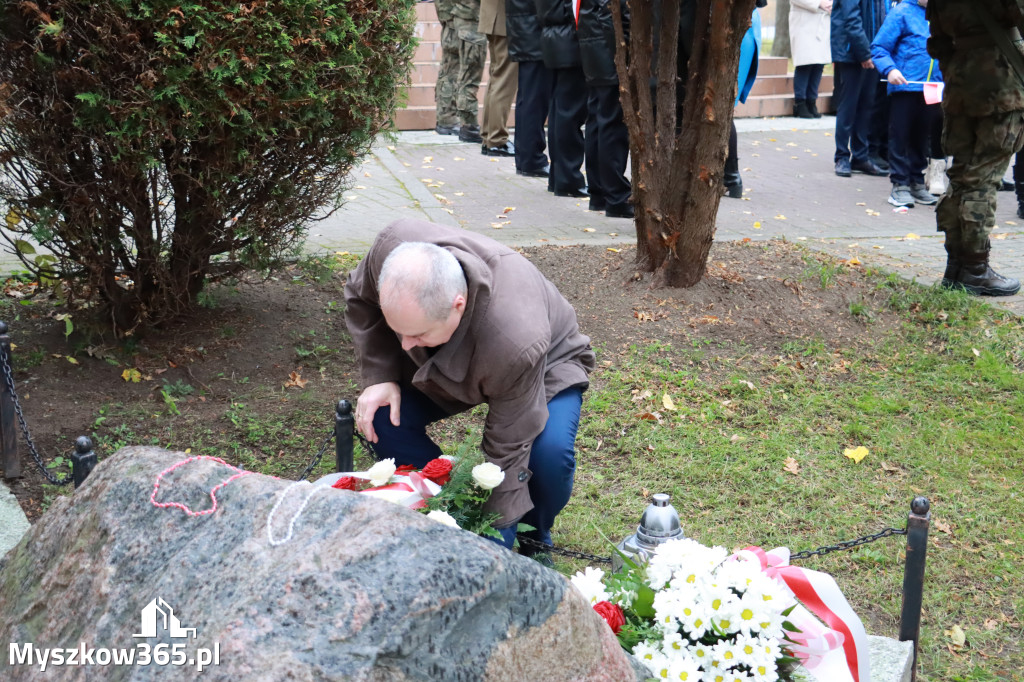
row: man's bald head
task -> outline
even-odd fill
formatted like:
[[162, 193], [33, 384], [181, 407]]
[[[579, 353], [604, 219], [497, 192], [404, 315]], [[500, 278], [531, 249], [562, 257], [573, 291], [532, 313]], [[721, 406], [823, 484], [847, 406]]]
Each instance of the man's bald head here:
[[396, 307], [403, 302], [414, 301], [428, 319], [438, 321], [447, 319], [458, 296], [465, 299], [467, 292], [467, 282], [460, 263], [448, 250], [434, 244], [425, 242], [404, 242], [397, 247], [385, 258], [378, 281], [381, 308], [385, 310]]

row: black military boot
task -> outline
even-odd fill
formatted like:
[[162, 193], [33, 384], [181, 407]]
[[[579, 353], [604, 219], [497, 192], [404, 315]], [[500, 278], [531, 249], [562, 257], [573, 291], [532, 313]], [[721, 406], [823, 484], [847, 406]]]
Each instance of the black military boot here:
[[1017, 181], [1014, 183], [1015, 187], [1015, 191], [1017, 202], [1017, 214], [1018, 218], [1024, 219], [1024, 182]]
[[1021, 286], [1017, 279], [1005, 277], [995, 272], [989, 265], [989, 250], [987, 247], [983, 252], [948, 254], [947, 267], [941, 285], [950, 289], [962, 289], [972, 294], [982, 296], [1007, 296], [1016, 294]]

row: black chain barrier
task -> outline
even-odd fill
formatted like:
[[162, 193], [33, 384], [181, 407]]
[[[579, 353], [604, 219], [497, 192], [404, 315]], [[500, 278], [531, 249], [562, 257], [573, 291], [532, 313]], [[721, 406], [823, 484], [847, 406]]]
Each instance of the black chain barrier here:
[[325, 439], [313, 459], [305, 469], [297, 480], [301, 481], [306, 479], [309, 475], [320, 463], [327, 448], [335, 438], [333, 430]]
[[[795, 553], [790, 556], [790, 561], [797, 561], [815, 556], [822, 556], [833, 552], [848, 550], [877, 541], [886, 537], [901, 535], [907, 535], [907, 530], [889, 527], [875, 534], [860, 537], [853, 540], [840, 542], [833, 545], [823, 546], [813, 550], [808, 550]], [[612, 564], [612, 558], [548, 545], [520, 534], [516, 536], [521, 545], [531, 550], [547, 552], [570, 558], [605, 564]]]
[[26, 443], [33, 459], [44, 476], [52, 485], [63, 486], [73, 481], [73, 474], [67, 474], [59, 478], [50, 473], [46, 467], [35, 445], [26, 422], [15, 385], [13, 374], [7, 353], [3, 353], [0, 361], [7, 389], [10, 391], [18, 420]]

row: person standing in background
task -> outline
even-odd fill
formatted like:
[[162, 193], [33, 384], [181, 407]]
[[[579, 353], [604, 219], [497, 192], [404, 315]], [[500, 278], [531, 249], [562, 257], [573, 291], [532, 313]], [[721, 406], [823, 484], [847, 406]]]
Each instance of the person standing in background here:
[[852, 171], [881, 177], [887, 173], [870, 160], [869, 143], [878, 75], [871, 57], [870, 44], [885, 17], [888, 0], [834, 0], [831, 21], [830, 43], [836, 82], [837, 113], [835, 134], [836, 150], [834, 159], [836, 176], [851, 177]]
[[544, 126], [548, 115], [552, 91], [552, 75], [544, 64], [541, 49], [541, 30], [533, 0], [506, 0], [506, 24], [509, 58], [518, 64], [518, 83], [515, 108], [515, 161], [517, 174], [529, 177], [549, 177], [549, 164], [545, 151], [546, 147]]
[[515, 155], [514, 145], [509, 141], [509, 133], [507, 125], [513, 99], [516, 94], [516, 86], [518, 74], [518, 64], [510, 60], [506, 32], [506, 0], [481, 0], [479, 31], [486, 36], [490, 57], [489, 78], [483, 105], [483, 115], [481, 121], [482, 155], [511, 157]]
[[435, 132], [442, 135], [457, 135], [459, 131], [459, 121], [456, 106], [456, 84], [459, 67], [459, 42], [452, 13], [454, 0], [435, 0], [434, 5], [441, 28], [441, 58], [435, 84], [435, 103], [436, 119]]
[[459, 67], [456, 82], [455, 103], [460, 123], [458, 134], [460, 142], [481, 143], [482, 139], [478, 122], [478, 103], [477, 96], [487, 54], [487, 42], [485, 37], [478, 29], [480, 21], [480, 0], [455, 0], [452, 5], [453, 21], [458, 39]]
[[994, 227], [997, 193], [1011, 156], [1024, 145], [1024, 60], [1015, 45], [1022, 39], [1012, 19], [1018, 15], [1016, 3], [1011, 0], [929, 0], [926, 16], [931, 26], [927, 52], [939, 60], [945, 82], [942, 105], [944, 117], [943, 147], [953, 160], [947, 172], [949, 184], [936, 209], [936, 230], [944, 233], [947, 263], [940, 286], [964, 290], [974, 295], [1003, 296], [1016, 294], [1020, 288], [1019, 280], [997, 274], [989, 265], [991, 231]]
[[794, 89], [794, 116], [801, 118], [820, 118], [821, 114], [817, 108], [818, 93], [824, 65], [832, 61], [830, 44], [832, 0], [791, 0], [789, 23], [792, 56], [794, 67], [793, 85]]
[[581, 0], [577, 27], [582, 65], [588, 87], [588, 109], [594, 121], [593, 127], [588, 118], [586, 159], [590, 194], [589, 211], [604, 211], [607, 217], [633, 219], [635, 209], [629, 202], [631, 194], [631, 182], [624, 176], [629, 150], [629, 135], [624, 122], [618, 87], [618, 77], [614, 61], [615, 53], [615, 39], [610, 2], [620, 2], [626, 36], [629, 30], [629, 9], [625, 0]]
[[894, 206], [934, 205], [937, 201], [925, 182], [924, 176], [931, 147], [931, 134], [935, 127], [935, 117], [942, 117], [940, 104], [927, 104], [924, 95], [924, 84], [942, 82], [942, 74], [936, 61], [927, 52], [926, 42], [929, 35], [929, 26], [925, 16], [927, 0], [908, 0], [898, 4], [890, 11], [872, 43], [872, 57], [877, 69], [888, 80], [889, 116], [889, 160], [892, 189], [888, 202]]
[[536, 0], [537, 17], [541, 27], [541, 49], [545, 65], [553, 74], [552, 98], [548, 118], [548, 146], [551, 159], [551, 170], [547, 188], [558, 197], [590, 197], [582, 170], [585, 153], [583, 126], [588, 116], [586, 81], [581, 65], [572, 0]]

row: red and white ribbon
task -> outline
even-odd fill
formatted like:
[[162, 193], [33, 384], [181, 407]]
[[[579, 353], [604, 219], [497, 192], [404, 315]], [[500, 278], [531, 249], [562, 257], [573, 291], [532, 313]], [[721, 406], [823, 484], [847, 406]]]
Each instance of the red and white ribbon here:
[[[436, 495], [442, 488], [418, 472], [413, 471], [406, 474], [398, 474], [391, 476], [390, 484], [363, 489], [359, 494], [366, 494], [399, 504], [412, 509], [418, 509], [426, 506], [425, 500]], [[346, 476], [364, 480], [369, 480], [368, 472], [342, 472], [328, 475], [314, 482], [318, 486], [331, 486], [339, 479]]]
[[[850, 606], [832, 577], [825, 573], [789, 565], [789, 549], [779, 548], [766, 552], [759, 547], [751, 546], [740, 552], [759, 561], [765, 573], [783, 582], [806, 609], [797, 606], [788, 618], [802, 632], [788, 635], [796, 643], [791, 650], [819, 680], [830, 682], [871, 682], [867, 635], [859, 618]], [[811, 613], [825, 623], [826, 627], [816, 620]]]

